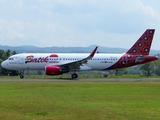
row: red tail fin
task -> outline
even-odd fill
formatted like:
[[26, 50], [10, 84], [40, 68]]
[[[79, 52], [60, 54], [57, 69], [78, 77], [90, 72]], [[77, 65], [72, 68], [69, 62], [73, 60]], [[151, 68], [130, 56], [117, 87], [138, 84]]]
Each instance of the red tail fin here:
[[155, 31], [155, 29], [147, 29], [144, 33], [137, 41], [126, 53], [126, 54], [137, 55], [149, 55], [151, 45], [152, 41]]

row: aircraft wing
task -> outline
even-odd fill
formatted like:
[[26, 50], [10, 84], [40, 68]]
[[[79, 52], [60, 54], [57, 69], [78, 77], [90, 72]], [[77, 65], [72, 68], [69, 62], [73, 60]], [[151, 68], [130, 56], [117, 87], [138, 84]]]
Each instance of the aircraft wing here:
[[85, 58], [80, 60], [67, 63], [65, 63], [61, 65], [59, 65], [63, 68], [67, 68], [71, 70], [75, 70], [80, 69], [80, 65], [81, 67], [82, 65], [87, 63], [87, 61], [93, 58], [95, 54], [98, 47], [97, 45], [94, 50], [91, 52], [89, 56]]

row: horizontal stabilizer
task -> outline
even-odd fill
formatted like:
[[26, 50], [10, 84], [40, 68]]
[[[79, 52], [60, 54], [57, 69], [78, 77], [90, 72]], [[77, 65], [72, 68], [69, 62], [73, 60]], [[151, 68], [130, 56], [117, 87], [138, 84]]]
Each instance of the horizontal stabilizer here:
[[142, 62], [146, 60], [153, 59], [159, 59], [157, 58], [159, 57], [150, 55], [148, 56], [137, 57], [135, 60], [136, 64], [138, 62]]

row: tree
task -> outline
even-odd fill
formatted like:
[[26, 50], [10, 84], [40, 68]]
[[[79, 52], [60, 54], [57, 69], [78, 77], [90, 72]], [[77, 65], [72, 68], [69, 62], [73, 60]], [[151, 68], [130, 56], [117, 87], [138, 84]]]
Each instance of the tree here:
[[142, 70], [145, 74], [146, 76], [150, 76], [154, 67], [154, 66], [153, 62], [149, 62], [149, 63], [144, 64], [140, 66], [140, 70]]
[[126, 74], [124, 75], [128, 74], [128, 68], [123, 68], [119, 69], [116, 69], [115, 75], [122, 74]]
[[3, 59], [4, 50], [0, 50], [0, 58]]
[[[8, 50], [5, 51], [1, 50], [0, 51], [0, 64], [5, 60], [7, 59], [12, 55], [16, 54], [16, 51], [12, 51], [8, 49]], [[0, 75], [10, 75], [14, 76], [19, 74], [19, 72], [14, 70], [8, 70], [4, 68], [3, 69], [0, 65]]]
[[8, 50], [4, 51], [2, 58], [3, 56], [3, 60], [9, 59], [8, 58], [12, 55], [13, 55], [11, 50], [10, 49], [6, 49]]
[[[158, 61], [154, 61], [155, 69], [155, 74], [159, 75], [160, 77], [160, 60], [156, 60]], [[160, 58], [160, 54], [156, 55], [159, 57], [157, 58]]]

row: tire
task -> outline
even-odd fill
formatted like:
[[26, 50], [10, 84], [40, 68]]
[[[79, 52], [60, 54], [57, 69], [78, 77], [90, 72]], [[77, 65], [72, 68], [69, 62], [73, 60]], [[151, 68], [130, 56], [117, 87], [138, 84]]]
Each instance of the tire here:
[[78, 75], [75, 73], [74, 72], [71, 76], [73, 80], [74, 79], [78, 78]]
[[20, 75], [20, 79], [23, 79], [25, 77], [22, 75]]

